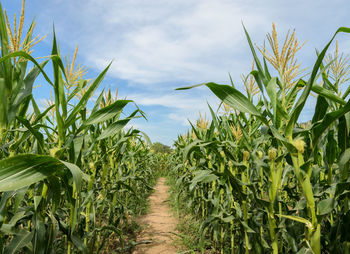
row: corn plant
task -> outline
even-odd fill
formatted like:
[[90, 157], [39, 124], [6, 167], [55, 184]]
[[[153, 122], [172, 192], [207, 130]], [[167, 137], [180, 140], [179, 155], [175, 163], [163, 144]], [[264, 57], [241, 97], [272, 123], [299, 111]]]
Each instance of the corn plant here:
[[[102, 91], [94, 102], [92, 97], [103, 80], [110, 65], [94, 80], [85, 79], [86, 69], [79, 65], [75, 66], [76, 50], [72, 62], [62, 60], [54, 31], [52, 49], [47, 60], [40, 63], [31, 56], [31, 48], [38, 42], [38, 38], [31, 39], [35, 23], [31, 25], [24, 39], [21, 43], [24, 15], [24, 0], [23, 2], [18, 31], [12, 32], [6, 13], [0, 11], [1, 57], [0, 62], [0, 225], [0, 253], [96, 253], [109, 250], [116, 246], [125, 247], [124, 239], [130, 223], [130, 217], [142, 211], [142, 201], [148, 194], [156, 177], [153, 168], [158, 164], [147, 143], [148, 138], [137, 130], [124, 128], [133, 118], [146, 116], [133, 101], [113, 98], [110, 91], [106, 92]], [[34, 81], [41, 73], [54, 93], [45, 110], [41, 111], [32, 94]], [[135, 106], [135, 110], [128, 116], [122, 119], [122, 112], [126, 105]], [[51, 75], [46, 74], [51, 62]], [[25, 70], [28, 65], [34, 67], [29, 71]]]
[[[339, 56], [338, 46], [334, 55], [330, 55], [325, 59], [326, 53], [336, 35], [341, 32], [350, 33], [350, 28], [339, 28], [324, 49], [317, 54], [317, 59], [310, 74], [305, 74], [301, 69], [296, 56], [303, 44], [296, 39], [295, 32], [287, 34], [283, 43], [278, 43], [276, 28], [274, 24], [272, 32], [267, 37], [271, 53], [266, 46], [257, 48], [262, 53], [262, 62], [247, 32], [244, 28], [254, 60], [253, 69], [248, 76], [243, 76], [243, 81], [247, 96], [236, 89], [232, 81], [230, 85], [211, 83], [200, 84], [208, 87], [222, 102], [224, 109], [223, 113], [214, 112], [211, 107], [212, 121], [204, 125], [192, 125], [191, 132], [178, 138], [174, 156], [177, 163], [171, 174], [176, 180], [182, 199], [189, 203], [195, 214], [200, 214], [203, 221], [201, 230], [202, 252], [205, 251], [204, 239], [211, 238], [215, 249], [223, 253], [322, 253], [349, 253], [349, 236], [345, 229], [348, 224], [349, 207], [348, 192], [349, 185], [348, 118], [349, 114], [348, 89], [342, 94], [340, 85], [346, 83], [349, 68], [345, 56]], [[302, 124], [297, 121], [311, 91], [317, 95], [317, 101], [313, 118], [308, 124]], [[269, 64], [275, 69], [272, 73], [269, 69]], [[195, 86], [180, 89], [189, 89]]]

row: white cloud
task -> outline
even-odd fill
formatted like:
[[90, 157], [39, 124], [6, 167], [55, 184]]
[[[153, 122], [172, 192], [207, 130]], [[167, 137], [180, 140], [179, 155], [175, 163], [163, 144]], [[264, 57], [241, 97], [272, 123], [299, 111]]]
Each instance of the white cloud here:
[[176, 92], [178, 93], [164, 94], [152, 94], [152, 96], [148, 93], [129, 93], [124, 97], [122, 93], [120, 96], [122, 98], [126, 97], [126, 98], [134, 100], [137, 104], [142, 105], [148, 106], [153, 105], [157, 106], [157, 105], [170, 108], [179, 109], [183, 109], [185, 110], [190, 109], [194, 110], [195, 109], [202, 110], [207, 108], [207, 104], [206, 99], [210, 100], [210, 102], [217, 102], [214, 96], [208, 96], [208, 98], [204, 97], [195, 96], [194, 97], [195, 93], [189, 93], [185, 94], [184, 92]]
[[182, 125], [187, 126], [188, 126], [188, 120], [183, 118], [185, 117], [181, 114], [177, 113], [170, 113], [168, 116], [168, 118], [177, 122], [180, 122]]
[[[123, 92], [141, 106], [159, 108], [156, 113], [159, 123], [142, 123], [138, 126], [155, 137], [161, 134], [162, 140], [166, 140], [168, 135], [174, 137], [177, 128], [187, 124], [187, 117], [193, 122], [198, 116], [198, 111], [208, 112], [207, 99], [214, 109], [218, 103], [214, 96], [205, 87], [174, 93], [173, 88], [197, 83], [213, 81], [220, 83], [228, 83], [228, 72], [232, 73], [233, 81], [240, 81], [240, 73], [247, 73], [250, 69], [252, 58], [241, 23], [243, 21], [255, 43], [262, 45], [266, 35], [271, 29], [271, 22], [276, 22], [279, 37], [282, 41], [287, 30], [296, 28], [298, 39], [308, 42], [299, 55], [300, 62], [306, 62], [305, 67], [312, 65], [315, 59], [314, 47], [322, 50], [338, 26], [347, 26], [348, 14], [346, 8], [339, 8], [345, 1], [335, 0], [331, 2], [323, 0], [317, 2], [297, 0], [288, 2], [284, 1], [222, 0], [178, 0], [174, 1], [156, 0], [98, 0], [55, 0], [49, 1], [33, 0], [33, 3], [38, 2], [41, 9], [37, 13], [39, 33], [46, 34], [50, 30], [54, 20], [58, 39], [64, 47], [70, 49], [72, 54], [76, 44], [79, 44], [80, 61], [94, 70], [102, 70], [110, 61], [115, 59], [106, 78], [122, 78], [127, 85], [120, 87], [120, 98]], [[315, 101], [311, 100], [306, 104], [305, 119], [312, 115]], [[338, 38], [345, 38], [346, 41], [341, 43], [342, 48], [347, 49], [350, 41], [348, 35], [339, 35]], [[241, 83], [237, 82], [236, 87], [240, 88]], [[46, 43], [50, 43], [47, 38]]]
[[[72, 15], [70, 19], [56, 19], [55, 24], [59, 34], [63, 34], [62, 39], [72, 47], [79, 43], [81, 53], [93, 67], [100, 69], [112, 59], [116, 59], [108, 73], [116, 77], [150, 85], [154, 83], [167, 82], [176, 80], [194, 82], [209, 80], [220, 81], [226, 78], [229, 71], [235, 71], [239, 74], [242, 70], [242, 62], [250, 62], [250, 59], [235, 60], [235, 55], [240, 53], [242, 45], [245, 39], [241, 22], [243, 19], [251, 31], [263, 26], [268, 26], [269, 23], [264, 16], [245, 5], [232, 1], [225, 0], [211, 1], [180, 0], [171, 2], [165, 1], [127, 1], [102, 0], [98, 1], [75, 1], [65, 5], [68, 14]], [[51, 13], [55, 8], [45, 10], [48, 16], [59, 14]]]
[[[151, 1], [135, 0], [77, 0], [73, 1], [59, 0], [44, 2], [38, 1], [42, 8], [38, 14], [38, 19], [44, 34], [51, 30], [51, 25], [54, 20], [59, 40], [68, 45], [73, 49], [77, 43], [80, 47], [80, 53], [89, 66], [101, 70], [113, 59], [115, 59], [108, 75], [128, 80], [132, 84], [142, 85], [152, 89], [162, 83], [177, 81], [195, 83], [205, 81], [214, 81], [219, 82], [226, 79], [228, 71], [232, 73], [234, 80], [239, 80], [239, 74], [248, 70], [251, 62], [251, 55], [247, 45], [241, 22], [243, 21], [256, 43], [263, 44], [264, 34], [269, 31], [271, 22], [276, 22], [282, 38], [288, 28], [297, 28], [297, 35], [301, 35], [302, 39], [311, 41], [307, 46], [306, 56], [314, 56], [314, 48], [325, 45], [324, 40], [317, 40], [323, 34], [329, 39], [334, 30], [324, 30], [336, 28], [343, 21], [345, 9], [339, 10], [342, 1], [336, 0], [332, 2], [321, 0], [317, 2], [297, 0], [290, 2], [239, 0], [235, 1], [229, 0], [178, 0], [174, 1], [156, 0]], [[335, 18], [330, 22], [323, 18], [325, 14]]]
[[[208, 104], [215, 110], [219, 104], [219, 100], [213, 95], [209, 93], [203, 93], [200, 91], [191, 91], [187, 92], [181, 91], [175, 91], [177, 92], [166, 94], [154, 94], [150, 95], [149, 93], [130, 93], [126, 96], [120, 95], [120, 98], [125, 98], [134, 100], [142, 109], [145, 106], [155, 106], [155, 108], [160, 107], [159, 111], [171, 112], [164, 115], [163, 121], [174, 122], [181, 124], [183, 126], [189, 126], [188, 119], [192, 122], [199, 118], [199, 113], [210, 115]], [[151, 115], [152, 111], [147, 113]]]

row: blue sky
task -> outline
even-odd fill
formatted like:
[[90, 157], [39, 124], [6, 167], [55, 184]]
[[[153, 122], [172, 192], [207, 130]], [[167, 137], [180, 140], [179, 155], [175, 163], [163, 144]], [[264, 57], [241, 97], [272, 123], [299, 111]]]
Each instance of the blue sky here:
[[[199, 112], [208, 112], [207, 101], [216, 109], [220, 102], [204, 87], [185, 91], [174, 91], [175, 88], [206, 82], [229, 83], [229, 72], [236, 86], [241, 89], [242, 85], [240, 75], [249, 73], [252, 57], [246, 41], [241, 22], [244, 23], [253, 41], [259, 46], [264, 43], [266, 33], [270, 32], [273, 21], [282, 41], [288, 29], [295, 29], [297, 38], [301, 41], [306, 41], [305, 46], [299, 51], [298, 58], [305, 68], [311, 66], [315, 60], [315, 49], [322, 49], [339, 26], [350, 26], [348, 15], [350, 8], [350, 2], [346, 0], [293, 1], [211, 0], [175, 0], [171, 1], [153, 0], [26, 0], [26, 25], [35, 17], [37, 23], [35, 34], [48, 35], [41, 43], [34, 48], [34, 56], [42, 56], [49, 55], [52, 42], [52, 27], [54, 23], [62, 55], [73, 55], [75, 47], [79, 44], [78, 61], [89, 69], [88, 77], [95, 78], [113, 59], [113, 63], [99, 91], [103, 88], [111, 88], [113, 92], [118, 88], [120, 98], [133, 99], [148, 116], [148, 121], [138, 119], [133, 122], [134, 126], [146, 132], [153, 142], [159, 141], [166, 144], [171, 145], [178, 135], [189, 129], [188, 119], [192, 121], [198, 118]], [[19, 14], [22, 0], [3, 0], [2, 4], [9, 14]], [[40, 87], [34, 91], [36, 99], [41, 100], [49, 97], [51, 87], [39, 78]], [[338, 35], [340, 50], [350, 54], [350, 35]], [[314, 100], [310, 98], [300, 120], [307, 120], [312, 117]]]

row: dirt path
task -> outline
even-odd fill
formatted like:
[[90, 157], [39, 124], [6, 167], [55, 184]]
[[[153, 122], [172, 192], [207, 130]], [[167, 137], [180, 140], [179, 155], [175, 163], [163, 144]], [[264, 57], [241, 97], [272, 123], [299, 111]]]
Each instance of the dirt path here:
[[161, 177], [155, 187], [155, 191], [150, 197], [150, 210], [148, 214], [139, 219], [139, 223], [146, 228], [144, 229], [137, 238], [137, 242], [150, 240], [152, 242], [148, 244], [143, 244], [137, 245], [133, 253], [134, 254], [159, 254], [164, 253], [168, 254], [177, 253], [176, 248], [172, 245], [172, 241], [177, 236], [174, 234], [177, 221], [174, 217], [168, 203], [168, 188], [165, 184], [165, 179]]

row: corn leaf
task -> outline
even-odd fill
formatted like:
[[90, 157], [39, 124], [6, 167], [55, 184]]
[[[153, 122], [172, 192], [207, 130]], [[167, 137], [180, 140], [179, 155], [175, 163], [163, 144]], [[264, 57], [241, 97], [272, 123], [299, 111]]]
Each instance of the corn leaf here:
[[34, 231], [30, 232], [23, 230], [15, 236], [11, 241], [4, 251], [4, 254], [13, 254], [18, 253], [21, 249], [29, 244], [30, 244], [34, 234]]
[[316, 80], [316, 77], [323, 60], [324, 57], [329, 47], [333, 41], [336, 35], [340, 32], [350, 33], [350, 28], [342, 27], [340, 27], [336, 32], [332, 38], [319, 55], [313, 68], [311, 76], [307, 83], [306, 87], [304, 89], [302, 94], [293, 109], [291, 113], [291, 116], [289, 121], [285, 130], [285, 133], [287, 137], [291, 137], [295, 123], [296, 123], [303, 108], [305, 104], [310, 92], [313, 85]]
[[112, 104], [97, 111], [90, 116], [84, 124], [87, 125], [95, 124], [106, 121], [114, 117], [119, 114], [128, 103], [132, 102], [132, 100], [118, 100]]
[[43, 155], [26, 154], [22, 155], [17, 155], [0, 161], [0, 192], [16, 190], [21, 188], [35, 183], [45, 179], [59, 170], [65, 169], [69, 169], [71, 173], [78, 188], [80, 188], [82, 180], [84, 177], [84, 175], [78, 167], [73, 164], [67, 162], [61, 161], [55, 158], [49, 156]]

